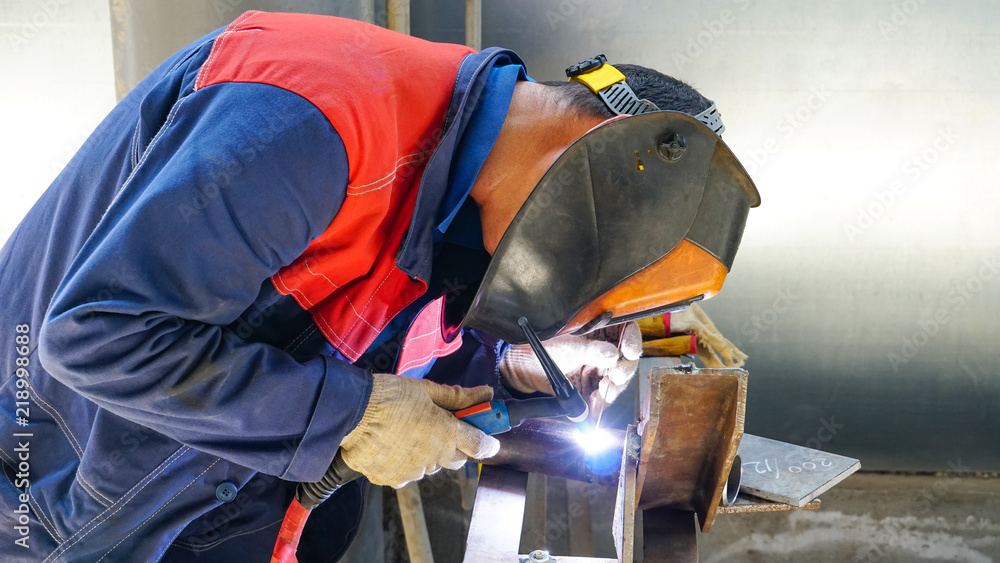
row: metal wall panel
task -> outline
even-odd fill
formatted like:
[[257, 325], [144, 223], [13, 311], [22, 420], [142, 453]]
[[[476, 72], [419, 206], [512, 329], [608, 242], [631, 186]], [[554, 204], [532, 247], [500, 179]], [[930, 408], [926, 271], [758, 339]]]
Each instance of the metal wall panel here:
[[0, 69], [4, 75], [0, 82], [0, 228], [0, 246], [4, 243], [34, 203], [68, 162], [115, 103], [109, 18], [106, 0], [65, 0], [57, 2], [0, 1]]
[[998, 148], [1000, 65], [1000, 3], [965, 0], [942, 4], [919, 0], [814, 2], [738, 0], [678, 1], [517, 0], [484, 4], [484, 45], [499, 44], [519, 51], [536, 79], [561, 79], [563, 67], [603, 51], [611, 61], [643, 64], [687, 80], [717, 102], [727, 126], [725, 139], [744, 162], [762, 192], [763, 206], [751, 211], [740, 255], [722, 293], [704, 305], [721, 330], [750, 355], [747, 432], [826, 449], [861, 459], [866, 469], [1000, 471], [1000, 240], [1000, 191], [992, 165]]
[[[742, 248], [722, 294], [704, 304], [719, 326], [751, 356], [747, 432], [830, 450], [861, 459], [866, 469], [1000, 471], [1000, 336], [995, 319], [1000, 315], [1000, 191], [990, 166], [998, 150], [1000, 65], [1000, 3], [970, 0], [931, 4], [922, 0], [813, 2], [746, 0], [669, 1], [493, 0], [483, 5], [483, 44], [511, 47], [522, 55], [536, 79], [561, 79], [563, 67], [603, 51], [611, 62], [641, 63], [687, 80], [717, 102], [727, 125], [725, 138], [753, 175], [763, 197], [763, 207], [751, 211]], [[224, 3], [187, 1], [141, 4], [123, 17], [113, 10], [118, 86], [127, 88], [169, 53], [250, 8], [295, 9], [362, 17], [360, 2], [279, 2], [219, 0]], [[463, 42], [463, 1], [423, 1], [412, 2], [411, 33], [434, 40]]]
[[[175, 0], [168, 2], [146, 0], [110, 0], [117, 96], [119, 100], [164, 60], [183, 47], [200, 37], [230, 23], [243, 12], [250, 10], [260, 10], [276, 12], [296, 12], [332, 15], [370, 21], [377, 17], [374, 0]], [[382, 0], [381, 19], [384, 23], [384, 0]]]

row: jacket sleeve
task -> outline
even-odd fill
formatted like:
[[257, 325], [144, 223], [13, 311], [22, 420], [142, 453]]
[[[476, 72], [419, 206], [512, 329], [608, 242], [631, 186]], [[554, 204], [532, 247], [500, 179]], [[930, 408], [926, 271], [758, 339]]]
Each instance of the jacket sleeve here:
[[492, 335], [476, 329], [466, 329], [463, 333], [462, 346], [452, 354], [433, 360], [423, 378], [442, 384], [469, 387], [488, 385], [494, 389], [495, 398], [500, 399], [510, 398], [511, 394], [502, 384], [502, 378], [499, 372], [499, 363], [510, 345]]
[[295, 481], [318, 481], [328, 466], [343, 436], [357, 424], [366, 406], [371, 386], [371, 373], [333, 358], [320, 356], [301, 362], [271, 345], [244, 341], [226, 327], [255, 300], [264, 280], [295, 259], [328, 227], [344, 199], [348, 174], [347, 154], [338, 135], [323, 114], [303, 97], [270, 85], [241, 83], [210, 86], [180, 98], [66, 274], [49, 307], [40, 335], [40, 362], [51, 375], [104, 408], [200, 450], [259, 471]]

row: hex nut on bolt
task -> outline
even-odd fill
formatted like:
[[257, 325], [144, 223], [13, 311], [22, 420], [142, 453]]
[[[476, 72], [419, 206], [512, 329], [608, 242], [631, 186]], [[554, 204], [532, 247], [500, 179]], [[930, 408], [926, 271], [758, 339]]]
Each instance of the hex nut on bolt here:
[[550, 563], [551, 559], [550, 555], [547, 551], [543, 550], [535, 550], [530, 553], [528, 559], [528, 563]]
[[682, 135], [675, 133], [668, 136], [657, 145], [657, 152], [661, 157], [670, 162], [675, 162], [681, 159], [686, 151], [686, 141]]

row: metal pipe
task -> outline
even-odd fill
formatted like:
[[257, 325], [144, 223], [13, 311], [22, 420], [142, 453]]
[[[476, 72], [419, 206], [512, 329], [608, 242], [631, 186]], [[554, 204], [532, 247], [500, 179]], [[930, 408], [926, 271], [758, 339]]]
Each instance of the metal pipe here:
[[494, 436], [502, 443], [499, 452], [495, 457], [483, 460], [483, 464], [554, 476], [562, 478], [611, 486], [617, 486], [625, 435], [624, 431], [616, 429], [600, 429], [607, 446], [598, 451], [582, 437], [575, 424], [561, 420], [543, 419], [529, 419], [520, 426], [506, 433]]
[[387, 17], [386, 23], [387, 28], [391, 30], [406, 34], [410, 34], [410, 4], [409, 0], [386, 0]]
[[358, 19], [370, 24], [375, 24], [375, 0], [359, 0], [359, 7], [360, 13]]
[[742, 476], [742, 460], [740, 455], [736, 455], [733, 462], [723, 490], [722, 503], [722, 507], [728, 507], [734, 504], [739, 493]]
[[466, 46], [478, 51], [482, 50], [482, 4], [481, 0], [466, 0], [465, 7], [465, 32]]
[[[247, 10], [256, 9], [285, 12], [322, 14], [353, 18], [372, 23], [376, 20], [374, 0], [252, 0], [218, 0], [210, 2], [203, 0], [172, 0], [168, 2], [154, 2], [130, 0], [108, 0], [110, 12], [111, 44], [114, 66], [116, 93], [119, 101], [155, 68], [179, 49], [212, 31], [228, 25]], [[68, 1], [60, 0], [61, 5], [69, 5]], [[406, 12], [408, 21], [409, 10], [407, 6]]]
[[433, 559], [427, 527], [422, 505], [420, 490], [416, 482], [412, 482], [396, 490], [407, 549], [411, 563], [433, 563]]

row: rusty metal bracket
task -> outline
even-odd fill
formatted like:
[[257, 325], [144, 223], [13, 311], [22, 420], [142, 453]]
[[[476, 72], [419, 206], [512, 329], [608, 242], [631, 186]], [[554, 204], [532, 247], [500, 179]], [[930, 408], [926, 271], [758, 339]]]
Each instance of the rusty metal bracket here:
[[[516, 470], [528, 471], [598, 484], [619, 484], [612, 531], [619, 562], [633, 563], [641, 549], [645, 561], [697, 561], [697, 529], [708, 533], [716, 515], [793, 510], [814, 510], [821, 504], [816, 496], [857, 469], [858, 460], [749, 436], [742, 448], [748, 374], [743, 369], [698, 369], [690, 365], [655, 368], [637, 380], [643, 393], [638, 426], [629, 426], [628, 431], [612, 431], [611, 462], [598, 472], [579, 444], [575, 425], [558, 420], [529, 420], [522, 427], [500, 436], [500, 454], [482, 463], [501, 466], [484, 468], [469, 534], [466, 562], [575, 563], [608, 563], [606, 559], [554, 556], [538, 551], [535, 558], [517, 553], [525, 502], [526, 474]], [[754, 487], [750, 478], [740, 494], [740, 468], [753, 467], [757, 475], [773, 469], [776, 483], [779, 469], [797, 476], [793, 481]], [[774, 503], [745, 493], [779, 495]], [[738, 451], [746, 458], [734, 466]]]
[[679, 511], [666, 508], [653, 508], [642, 512], [643, 532], [643, 563], [698, 563], [697, 521], [694, 511]]
[[697, 513], [703, 533], [709, 531], [720, 502], [743, 433], [748, 373], [741, 369], [698, 369], [691, 366], [650, 370], [643, 403], [639, 431], [642, 438], [642, 448], [638, 474], [639, 510], [662, 507]]

